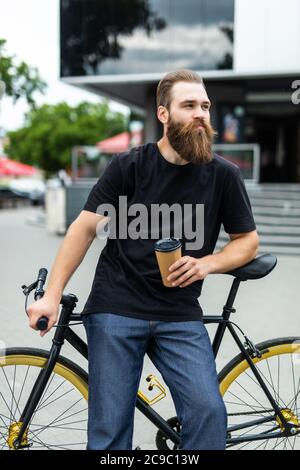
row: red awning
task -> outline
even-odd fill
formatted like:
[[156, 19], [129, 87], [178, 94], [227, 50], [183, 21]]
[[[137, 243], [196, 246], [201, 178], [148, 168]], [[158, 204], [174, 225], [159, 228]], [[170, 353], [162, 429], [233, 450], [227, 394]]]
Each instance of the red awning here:
[[5, 176], [11, 175], [9, 176], [28, 175], [34, 175], [38, 170], [32, 166], [13, 160], [9, 159], [5, 157], [0, 157], [0, 176], [7, 175]]
[[112, 137], [99, 142], [95, 146], [104, 153], [112, 154], [120, 152], [127, 151], [132, 144], [134, 146], [142, 144], [142, 131], [135, 131], [131, 133], [129, 132], [123, 132]]

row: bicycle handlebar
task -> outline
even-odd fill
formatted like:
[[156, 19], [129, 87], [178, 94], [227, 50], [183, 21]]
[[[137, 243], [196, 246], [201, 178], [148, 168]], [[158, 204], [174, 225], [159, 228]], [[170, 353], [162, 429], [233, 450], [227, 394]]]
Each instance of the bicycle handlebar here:
[[[34, 290], [34, 297], [35, 301], [36, 301], [42, 298], [44, 294], [44, 290], [43, 288], [46, 281], [47, 276], [48, 272], [46, 268], [40, 268], [38, 275], [37, 280], [28, 286], [22, 285], [23, 292], [26, 297], [25, 306], [25, 311], [28, 316], [27, 307], [27, 299], [30, 293]], [[70, 312], [70, 320], [77, 322], [81, 322], [81, 314], [73, 313], [73, 309], [76, 304], [74, 303], [78, 301], [77, 297], [72, 294], [67, 295], [69, 296], [62, 296], [61, 302], [64, 306], [64, 302], [71, 300], [74, 304], [72, 307], [72, 312]], [[36, 324], [37, 330], [43, 331], [47, 329], [49, 320], [47, 317], [43, 316], [37, 320]]]
[[47, 329], [48, 327], [48, 318], [43, 316], [40, 318], [39, 319], [36, 324], [37, 328], [39, 331], [43, 331]]
[[[46, 268], [41, 268], [39, 271], [38, 275], [37, 284], [34, 295], [34, 300], [38, 300], [43, 297], [44, 293], [44, 291], [43, 287], [46, 281], [47, 276], [48, 272]], [[47, 329], [48, 327], [48, 318], [44, 316], [43, 316], [38, 319], [36, 326], [39, 331], [43, 331]]]

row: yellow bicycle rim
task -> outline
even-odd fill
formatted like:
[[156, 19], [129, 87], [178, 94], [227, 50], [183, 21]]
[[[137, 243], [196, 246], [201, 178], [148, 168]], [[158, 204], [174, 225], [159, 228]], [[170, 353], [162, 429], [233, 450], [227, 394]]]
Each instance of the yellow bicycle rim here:
[[[296, 343], [291, 343], [289, 344], [285, 344], [272, 346], [268, 347], [268, 351], [262, 354], [262, 358], [254, 358], [253, 360], [254, 364], [274, 356], [286, 354], [300, 354], [300, 345]], [[245, 360], [243, 360], [237, 364], [233, 367], [220, 383], [220, 391], [222, 396], [223, 396], [232, 383], [236, 380], [239, 375], [249, 368], [249, 363]]]
[[[43, 368], [45, 365], [48, 359], [39, 356], [25, 355], [15, 354], [17, 355], [9, 355], [0, 357], [0, 367], [6, 366], [25, 365], [38, 367]], [[59, 375], [71, 383], [83, 396], [87, 401], [88, 397], [88, 384], [79, 376], [73, 371], [67, 367], [58, 362], [57, 362], [54, 368], [53, 372]]]

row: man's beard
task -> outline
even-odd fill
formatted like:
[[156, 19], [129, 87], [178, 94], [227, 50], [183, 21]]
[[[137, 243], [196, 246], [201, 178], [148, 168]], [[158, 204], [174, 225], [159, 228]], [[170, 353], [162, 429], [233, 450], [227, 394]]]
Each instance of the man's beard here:
[[[170, 116], [167, 132], [167, 136], [171, 146], [178, 154], [181, 158], [188, 162], [192, 162], [196, 164], [207, 163], [211, 161], [213, 156], [212, 151], [212, 146], [214, 137], [217, 133], [210, 124], [203, 120], [195, 120], [185, 125], [183, 123], [174, 121]], [[196, 127], [200, 125], [204, 126], [200, 128]]]

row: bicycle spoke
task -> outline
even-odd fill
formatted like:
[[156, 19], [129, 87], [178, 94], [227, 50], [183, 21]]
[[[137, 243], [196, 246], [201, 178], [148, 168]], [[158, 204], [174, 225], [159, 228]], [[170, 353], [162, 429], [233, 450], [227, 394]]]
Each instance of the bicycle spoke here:
[[[256, 450], [280, 449], [289, 450], [299, 449], [299, 436], [278, 436], [274, 439], [274, 434], [282, 432], [279, 423], [276, 419], [276, 414], [269, 402], [268, 398], [261, 386], [249, 367], [245, 367], [234, 380], [226, 392], [223, 398], [227, 408], [229, 431], [236, 426], [236, 430], [231, 431], [231, 439], [246, 438], [250, 440], [239, 444], [229, 443], [227, 447], [237, 450], [247, 449]], [[288, 353], [276, 354], [256, 362], [257, 370], [268, 389], [272, 394], [276, 402], [281, 409], [291, 410], [299, 421], [300, 381], [299, 372], [295, 366], [293, 353], [289, 351]], [[265, 417], [274, 416], [271, 422], [251, 423], [255, 416]], [[255, 440], [254, 436], [258, 437], [261, 433], [262, 440]], [[291, 420], [292, 416], [287, 415], [287, 419]], [[270, 438], [263, 436], [263, 434], [270, 435]]]
[[269, 360], [267, 357], [266, 362], [267, 366], [270, 377], [270, 379], [272, 384], [272, 388], [275, 392], [275, 385], [274, 387], [273, 377], [271, 373], [269, 362]]
[[290, 439], [291, 438], [287, 437], [286, 441], [289, 445], [291, 449], [292, 451], [293, 449], [293, 448], [291, 444]]
[[50, 426], [62, 416], [66, 413], [79, 402], [84, 398], [80, 398], [79, 400], [72, 405], [66, 410], [57, 417], [51, 422], [46, 425], [45, 426], [37, 435], [38, 435]]
[[50, 449], [51, 451], [51, 447], [44, 443], [30, 428], [30, 431], [28, 437], [28, 441], [32, 442], [30, 443], [34, 442], [34, 441], [31, 436], [32, 434], [33, 436], [33, 437], [37, 439], [40, 444], [42, 444], [43, 447], [47, 447], [49, 451]]
[[[83, 420], [72, 421], [67, 423], [63, 423], [66, 424], [76, 424], [84, 422], [87, 422], [87, 419], [83, 419]], [[38, 423], [33, 423], [33, 426], [38, 426], [42, 427], [44, 426]], [[56, 426], [48, 426], [50, 427], [54, 427]], [[59, 425], [57, 426], [56, 427], [57, 427], [61, 426]]]
[[278, 388], [278, 395], [277, 395], [279, 398], [279, 380], [280, 374], [279, 376], [280, 370], [280, 355], [277, 356], [278, 370], [277, 376], [278, 380], [277, 382]]
[[263, 405], [254, 397], [253, 396], [250, 392], [237, 381], [236, 380], [236, 384], [243, 389], [243, 391], [247, 393], [254, 401], [258, 403], [259, 406], [263, 407]]
[[30, 367], [29, 365], [27, 368], [27, 369], [25, 377], [23, 381], [23, 382], [19, 396], [18, 401], [18, 405], [19, 405], [23, 391], [25, 386], [25, 382], [26, 382]]
[[[7, 403], [4, 396], [3, 395], [1, 391], [0, 393], [1, 397], [7, 408], [10, 414], [11, 412], [11, 411], [8, 404]], [[11, 424], [11, 421], [9, 416], [8, 421], [9, 419], [9, 424]]]
[[[269, 442], [267, 440], [265, 441], [257, 441], [260, 443], [252, 450], [258, 450], [261, 446], [265, 444], [265, 442]], [[238, 448], [238, 450], [246, 449], [244, 448], [246, 447], [251, 444], [252, 444], [251, 440], [250, 442], [248, 442], [244, 445]]]
[[[14, 421], [18, 421], [17, 420], [14, 413], [13, 412], [13, 404], [15, 401], [16, 405], [16, 411], [18, 410], [20, 416], [21, 414], [21, 412], [20, 412], [18, 403], [15, 398], [14, 395], [15, 386], [16, 376], [16, 366], [14, 366], [13, 387], [12, 389], [11, 387], [8, 378], [4, 370], [2, 368], [7, 384], [9, 389], [10, 389], [12, 396], [12, 401], [11, 410], [8, 411], [10, 411], [11, 415], [9, 419], [10, 423], [8, 424], [11, 425], [12, 421], [12, 415]], [[30, 432], [38, 439], [37, 435], [32, 431]], [[25, 381], [23, 381], [22, 390], [23, 390], [25, 383]], [[8, 408], [9, 409], [9, 408], [5, 400], [4, 400]], [[26, 374], [25, 379], [26, 381], [27, 375], [27, 374]]]
[[[76, 428], [65, 426], [57, 426], [47, 425], [47, 429], [69, 430], [70, 431], [86, 431], [86, 428]], [[35, 431], [40, 431], [38, 430], [44, 429], [44, 426], [39, 427], [41, 428], [35, 428]]]
[[8, 418], [4, 415], [0, 414], [0, 417], [4, 425], [3, 427], [7, 429], [7, 422], [6, 424], [4, 420], [3, 417], [7, 419], [10, 419]]
[[[48, 428], [66, 429], [70, 429], [75, 430], [76, 428], [65, 427], [67, 426], [65, 425], [69, 425], [81, 423], [87, 423], [87, 419], [83, 419], [85, 420], [80, 420], [68, 422], [62, 424], [53, 426], [54, 425], [49, 425]], [[37, 431], [45, 427], [43, 425], [36, 423], [34, 423], [33, 426], [35, 426], [35, 429], [33, 430]], [[79, 428], [81, 429], [76, 429], [79, 430], [86, 431], [86, 428]], [[36, 427], [37, 426], [39, 427]]]
[[[292, 355], [290, 355], [292, 370], [293, 383], [294, 391], [294, 395], [295, 397], [297, 396], [296, 389], [295, 379], [294, 372], [294, 367]], [[297, 398], [296, 397], [295, 403], [295, 408], [297, 408]]]
[[[1, 430], [0, 431], [1, 438], [5, 439], [6, 438], [6, 434], [3, 434]], [[6, 429], [7, 431], [7, 428]]]
[[[37, 411], [39, 411], [45, 408], [61, 398], [64, 397], [74, 390], [75, 389], [71, 389], [66, 392], [62, 393], [61, 395], [45, 405], [39, 408]], [[51, 393], [51, 395], [49, 397], [53, 395]], [[45, 402], [47, 401], [46, 399]]]
[[285, 450], [285, 441], [283, 438], [277, 445], [277, 446], [272, 449], [279, 449], [277, 448], [281, 445], [283, 445], [283, 450]]
[[[84, 408], [84, 409], [71, 414], [66, 417], [59, 419], [54, 420], [57, 422], [63, 421], [61, 420], [65, 419], [69, 419], [67, 418], [72, 417], [83, 412], [87, 411], [88, 408]], [[73, 404], [75, 405], [78, 403]], [[80, 399], [79, 401], [81, 401]], [[66, 411], [68, 411], [67, 409]]]
[[[12, 422], [12, 408], [10, 408], [8, 404], [7, 404], [5, 399], [4, 398], [3, 394], [1, 392], [1, 395], [10, 413], [10, 425]], [[7, 377], [5, 372], [3, 368], [2, 367], [2, 371], [4, 375], [6, 381], [9, 389], [10, 389], [10, 392], [12, 392], [11, 389], [10, 384]], [[13, 420], [15, 421], [15, 416], [13, 416]]]
[[267, 446], [269, 442], [267, 439], [263, 450], [266, 450]]
[[[255, 407], [257, 411], [255, 411], [249, 412], [251, 411], [236, 413], [228, 413], [228, 416], [235, 416], [237, 413], [239, 416], [244, 415], [255, 415], [265, 413], [270, 413], [275, 411], [272, 409], [266, 409], [265, 407], [261, 407], [257, 406]], [[244, 406], [245, 402], [239, 403], [226, 400], [226, 404], [228, 404], [238, 406]], [[228, 392], [232, 394], [234, 393], [230, 392]], [[248, 404], [245, 405], [249, 406]]]
[[45, 396], [54, 378], [54, 374], [52, 374], [51, 378], [50, 378], [44, 391], [41, 397], [40, 401], [37, 406], [36, 410], [35, 410], [31, 419], [30, 422], [31, 424], [31, 422], [34, 418], [39, 408], [43, 402]]
[[[12, 397], [11, 410], [12, 415], [13, 413], [13, 406], [14, 396], [15, 382], [16, 370], [16, 366], [14, 366], [14, 373], [13, 382]], [[17, 412], [17, 409], [16, 410]]]
[[[80, 391], [67, 380], [56, 372], [53, 372], [49, 378], [29, 423], [27, 429], [28, 434], [27, 438], [29, 444], [33, 444], [33, 449], [81, 449], [86, 448], [87, 424], [87, 409], [86, 402]], [[32, 387], [36, 382], [38, 375], [42, 372], [42, 367], [25, 364], [12, 364], [5, 365], [5, 369], [1, 367], [3, 380], [0, 381], [2, 385], [0, 392], [0, 449], [8, 449], [8, 432], [11, 424], [20, 420], [21, 413], [32, 391]]]
[[[33, 426], [39, 426], [41, 427], [37, 429], [42, 431], [40, 432], [42, 432], [47, 429], [55, 426], [52, 426], [52, 423], [46, 425], [36, 424], [33, 423]], [[62, 421], [64, 419], [68, 419], [70, 417], [74, 416], [83, 412], [87, 411], [87, 407], [86, 409], [81, 410], [77, 412], [67, 416], [66, 418], [62, 418], [56, 422]], [[87, 422], [87, 418], [86, 420], [81, 420], [82, 423], [83, 421]], [[68, 425], [69, 423], [67, 422], [65, 423], [61, 423]], [[59, 427], [58, 425], [57, 428]], [[85, 430], [86, 432], [86, 429]]]
[[288, 405], [289, 408], [293, 408], [295, 402], [295, 404], [296, 404], [298, 397], [300, 393], [300, 376], [298, 382], [298, 386], [297, 388], [298, 390], [295, 396], [296, 397], [293, 397], [290, 401]]
[[[71, 406], [68, 410], [64, 410], [66, 411], [60, 415], [50, 423], [46, 425], [38, 425], [41, 426], [37, 429], [33, 429], [36, 434], [36, 436], [38, 436], [43, 432], [47, 430], [55, 427], [56, 426], [52, 426], [56, 419], [63, 415], [66, 412], [78, 403], [77, 401], [76, 403]], [[87, 407], [86, 409], [82, 410], [79, 411], [66, 417], [67, 418], [73, 416], [82, 412], [87, 411]], [[36, 426], [35, 425], [33, 422], [31, 428], [32, 430], [32, 426]], [[63, 421], [61, 420], [66, 418], [62, 418], [58, 421]], [[87, 432], [86, 429], [84, 429], [85, 433]], [[82, 399], [78, 400], [81, 401], [81, 400]], [[69, 423], [64, 423], [67, 424]], [[85, 421], [87, 421], [86, 419]], [[70, 429], [69, 427], [68, 429]], [[57, 427], [58, 429], [58, 426]]]
[[6, 439], [5, 440], [5, 441], [2, 446], [0, 450], [2, 450], [0, 451], [4, 450], [4, 448], [5, 448], [7, 444]]
[[[268, 384], [269, 385], [270, 385], [274, 392], [276, 401], [278, 402], [280, 401], [282, 402], [282, 406], [286, 408], [287, 406], [283, 400], [278, 395], [276, 400], [276, 389], [270, 383], [262, 371], [260, 367], [256, 364], [257, 367], [261, 376], [263, 377]], [[245, 373], [261, 390], [261, 385], [252, 377], [246, 371]]]
[[[80, 442], [78, 443], [71, 443], [58, 445], [50, 444], [49, 447], [50, 451], [52, 449], [59, 449], [68, 450], [70, 446], [83, 446], [87, 444], [84, 442]], [[43, 444], [43, 446], [48, 446], [45, 444]], [[39, 446], [37, 446], [34, 448], [39, 448]], [[36, 442], [34, 441], [33, 441], [31, 442]]]
[[294, 450], [296, 442], [297, 436], [295, 436], [294, 439], [293, 450]]
[[[256, 411], [256, 409], [257, 408], [265, 409], [265, 407], [263, 407], [260, 403], [258, 408], [256, 405], [256, 408], [255, 409], [254, 405], [251, 405], [246, 402], [236, 395], [231, 391], [229, 391], [229, 395], [230, 394], [240, 401], [249, 408], [253, 410], [251, 411]], [[236, 382], [238, 385], [240, 384], [236, 381]], [[270, 412], [269, 414], [271, 414]]]

